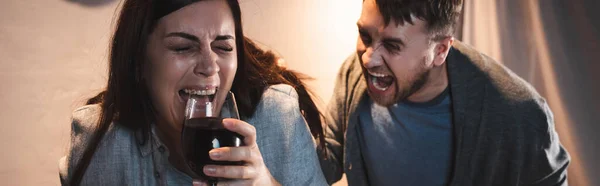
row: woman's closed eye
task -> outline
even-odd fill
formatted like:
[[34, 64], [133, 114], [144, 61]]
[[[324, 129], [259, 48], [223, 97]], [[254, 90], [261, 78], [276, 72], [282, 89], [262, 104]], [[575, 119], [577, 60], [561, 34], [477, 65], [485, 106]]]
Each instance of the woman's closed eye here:
[[233, 51], [234, 49], [232, 45], [228, 42], [222, 41], [216, 41], [218, 42], [214, 42], [212, 45], [213, 50], [218, 51], [216, 52], [221, 52], [228, 53]]
[[216, 48], [222, 51], [227, 52], [231, 52], [233, 51], [233, 47], [229, 46], [216, 46]]
[[167, 48], [175, 53], [180, 54], [190, 53], [190, 52], [194, 51], [197, 46], [193, 44], [187, 43], [181, 43], [177, 44], [169, 44], [168, 43]]
[[192, 49], [192, 47], [190, 46], [185, 46], [181, 47], [173, 47], [175, 48], [171, 49], [177, 53], [183, 53], [188, 51]]

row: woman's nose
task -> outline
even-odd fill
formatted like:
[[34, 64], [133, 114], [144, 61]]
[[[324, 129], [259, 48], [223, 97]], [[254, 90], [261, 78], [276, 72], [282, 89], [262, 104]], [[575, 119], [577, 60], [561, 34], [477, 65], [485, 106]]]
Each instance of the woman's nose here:
[[194, 71], [195, 74], [202, 75], [208, 77], [214, 75], [218, 73], [220, 69], [217, 63], [217, 58], [218, 58], [217, 54], [209, 49], [209, 50], [206, 51], [201, 54], [203, 55], [199, 55], [198, 61], [195, 66]]

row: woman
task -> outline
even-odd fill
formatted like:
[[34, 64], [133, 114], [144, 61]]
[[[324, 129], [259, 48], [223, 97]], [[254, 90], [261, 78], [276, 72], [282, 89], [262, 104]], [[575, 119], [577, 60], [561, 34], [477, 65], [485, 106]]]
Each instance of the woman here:
[[231, 185], [326, 185], [320, 169], [311, 132], [322, 143], [322, 130], [318, 111], [297, 75], [276, 65], [276, 59], [272, 53], [264, 52], [243, 36], [238, 0], [156, 0], [152, 1], [136, 0], [126, 0], [123, 5], [111, 44], [108, 85], [105, 91], [88, 101], [88, 105], [76, 110], [73, 117], [72, 139], [69, 154], [60, 161], [61, 183], [68, 185], [189, 185], [193, 180], [184, 173], [186, 169], [180, 146], [180, 136], [183, 122], [186, 92], [203, 90], [216, 93], [216, 97], [222, 97], [230, 90], [236, 95], [242, 120], [227, 119], [223, 121], [226, 128], [243, 136], [246, 146], [214, 149], [209, 153], [212, 159], [222, 161], [244, 161], [244, 166], [204, 166], [204, 173], [210, 176], [231, 179], [218, 184]]

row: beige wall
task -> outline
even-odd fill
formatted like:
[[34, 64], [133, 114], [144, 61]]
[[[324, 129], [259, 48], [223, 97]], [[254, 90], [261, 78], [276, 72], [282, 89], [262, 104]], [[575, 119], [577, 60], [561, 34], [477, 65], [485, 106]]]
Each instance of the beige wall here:
[[[102, 88], [106, 79], [106, 55], [107, 42], [110, 37], [112, 20], [118, 1], [102, 0], [100, 4], [74, 3], [80, 1], [88, 2], [92, 0], [1, 0], [0, 5], [0, 120], [0, 179], [3, 185], [58, 185], [57, 160], [65, 153], [70, 131], [70, 112], [81, 105], [83, 100]], [[241, 0], [244, 16], [244, 26], [248, 35], [275, 49], [286, 59], [290, 68], [307, 74], [317, 79], [310, 84], [319, 96], [328, 101], [332, 91], [333, 79], [341, 62], [353, 51], [356, 35], [355, 22], [359, 14], [361, 1], [335, 0]]]
[[58, 185], [57, 160], [64, 152], [70, 129], [69, 122], [70, 113], [84, 96], [103, 86], [105, 52], [111, 16], [114, 10], [114, 6], [87, 8], [63, 1], [27, 0], [0, 0], [0, 89], [0, 138], [2, 153], [0, 160], [0, 179], [3, 185]]
[[333, 88], [334, 78], [343, 60], [355, 50], [355, 44], [357, 36], [356, 22], [359, 16], [362, 1], [358, 0], [241, 0], [246, 34], [251, 37], [274, 49], [284, 57], [290, 68], [316, 78], [316, 81], [310, 82], [314, 91], [324, 100], [329, 100]]

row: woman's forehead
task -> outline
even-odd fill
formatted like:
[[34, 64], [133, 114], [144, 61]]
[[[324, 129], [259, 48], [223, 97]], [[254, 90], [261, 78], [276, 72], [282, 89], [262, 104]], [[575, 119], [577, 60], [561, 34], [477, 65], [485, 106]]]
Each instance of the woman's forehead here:
[[198, 36], [224, 35], [225, 34], [233, 35], [235, 32], [235, 23], [230, 9], [225, 0], [208, 0], [206, 1], [200, 1], [186, 6], [161, 18], [158, 22], [157, 29], [163, 30], [164, 33], [179, 32], [183, 32]]

